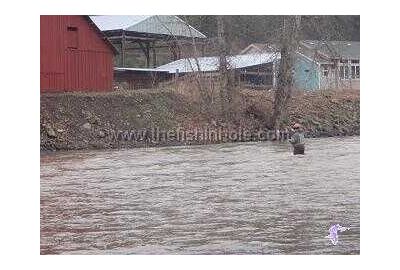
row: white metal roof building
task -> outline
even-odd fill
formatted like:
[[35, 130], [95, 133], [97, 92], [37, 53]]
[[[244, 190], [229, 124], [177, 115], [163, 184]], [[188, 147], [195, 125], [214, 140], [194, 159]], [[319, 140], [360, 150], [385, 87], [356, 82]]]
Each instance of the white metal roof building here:
[[[175, 15], [93, 15], [89, 17], [94, 23], [120, 51], [117, 61], [119, 66], [123, 67], [127, 67], [127, 60], [132, 62], [132, 57], [127, 56], [137, 51], [144, 57], [145, 67], [156, 66], [158, 56], [166, 57], [162, 52], [171, 53], [166, 62], [164, 58], [160, 63], [164, 63], [173, 60], [179, 59], [183, 49], [191, 44], [194, 38], [198, 45], [206, 42], [207, 37], [202, 33]], [[130, 66], [137, 66], [131, 62]], [[141, 63], [139, 67], [144, 67]]]
[[114, 70], [117, 71], [128, 71], [145, 72], [170, 72], [167, 70], [160, 69], [154, 68], [132, 68], [118, 67], [114, 67]]
[[188, 24], [177, 16], [173, 15], [102, 15], [98, 16], [89, 16], [98, 27], [102, 31], [120, 30], [144, 33], [166, 35], [185, 37], [206, 38], [206, 36], [202, 33]]
[[[280, 59], [280, 53], [264, 53], [262, 54], [250, 54], [230, 56], [227, 57], [228, 65], [228, 69], [237, 69], [259, 65], [271, 63]], [[196, 62], [194, 58], [184, 58], [158, 67], [157, 69], [162, 70], [167, 70], [171, 73], [187, 73], [197, 71], [197, 66]], [[211, 72], [219, 70], [219, 57], [199, 57], [197, 59], [200, 67], [200, 71], [207, 72]]]

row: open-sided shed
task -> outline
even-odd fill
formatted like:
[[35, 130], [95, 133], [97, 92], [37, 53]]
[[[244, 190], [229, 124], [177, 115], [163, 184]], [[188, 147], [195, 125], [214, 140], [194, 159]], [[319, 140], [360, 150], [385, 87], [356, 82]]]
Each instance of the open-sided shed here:
[[119, 47], [121, 54], [117, 66], [122, 67], [128, 67], [127, 62], [129, 53], [140, 52], [145, 58], [145, 66], [141, 66], [139, 62], [134, 63], [134, 67], [156, 67], [161, 50], [171, 53], [173, 61], [181, 57], [181, 51], [184, 47], [192, 44], [193, 39], [201, 46], [202, 40], [206, 40], [206, 36], [194, 28], [177, 16], [173, 15], [95, 15], [90, 17], [105, 35], [115, 44]]
[[168, 71], [151, 68], [120, 68], [116, 67], [114, 70], [114, 81], [116, 86], [121, 87], [121, 89], [130, 90], [148, 88], [153, 88], [157, 86], [160, 82], [165, 81], [173, 77]]

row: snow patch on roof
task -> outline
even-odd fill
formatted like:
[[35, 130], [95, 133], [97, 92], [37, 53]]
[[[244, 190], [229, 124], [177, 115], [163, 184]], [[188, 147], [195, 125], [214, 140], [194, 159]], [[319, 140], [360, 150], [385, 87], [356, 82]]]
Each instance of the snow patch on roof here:
[[168, 70], [165, 70], [153, 68], [134, 68], [118, 67], [114, 67], [114, 70], [117, 71], [135, 71], [152, 72], [168, 72]]
[[189, 37], [202, 38], [206, 38], [206, 36], [175, 15], [102, 15], [98, 16], [89, 16], [101, 31], [116, 30], [134, 31], [137, 32], [157, 34], [165, 35]]
[[101, 15], [99, 16], [89, 16], [92, 20], [98, 27], [101, 31], [114, 30], [125, 30], [129, 27], [138, 23], [152, 16], [153, 15]]
[[[227, 56], [228, 68], [231, 69], [236, 69], [263, 64], [270, 63], [281, 58], [279, 53], [263, 53], [261, 54], [250, 54], [231, 56]], [[195, 58], [185, 58], [161, 66], [156, 69], [163, 70], [167, 70], [171, 73], [176, 73], [177, 69], [179, 73], [184, 73], [196, 71], [198, 70]], [[217, 71], [219, 68], [219, 57], [199, 57], [197, 59], [200, 67], [200, 71], [206, 72]]]

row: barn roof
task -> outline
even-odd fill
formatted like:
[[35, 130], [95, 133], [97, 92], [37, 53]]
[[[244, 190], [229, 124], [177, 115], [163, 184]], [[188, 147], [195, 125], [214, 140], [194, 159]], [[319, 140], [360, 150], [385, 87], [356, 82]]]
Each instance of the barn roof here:
[[[280, 53], [264, 53], [262, 54], [250, 54], [231, 56], [227, 56], [228, 65], [230, 69], [235, 69], [270, 63], [275, 60], [280, 59]], [[177, 69], [179, 73], [186, 73], [190, 72], [197, 71], [197, 67], [196, 62], [194, 58], [185, 58], [161, 66], [156, 69], [163, 70], [167, 70], [171, 73], [175, 73]], [[200, 57], [197, 58], [200, 67], [200, 71], [208, 72], [215, 71], [219, 70], [219, 57]]]
[[309, 49], [317, 51], [327, 57], [332, 58], [358, 59], [360, 59], [360, 42], [356, 41], [327, 41], [309, 40], [301, 41], [301, 44], [309, 48]]
[[101, 31], [120, 30], [139, 32], [145, 33], [169, 35], [178, 36], [189, 37], [206, 38], [206, 36], [175, 15], [100, 15], [98, 16], [90, 16], [91, 18]]
[[88, 23], [92, 25], [97, 33], [100, 37], [100, 38], [104, 40], [104, 41], [110, 48], [113, 52], [115, 55], [120, 53], [119, 52], [115, 47], [110, 41], [98, 27], [92, 20], [90, 16], [86, 15], [84, 15], [84, 17], [88, 22]]

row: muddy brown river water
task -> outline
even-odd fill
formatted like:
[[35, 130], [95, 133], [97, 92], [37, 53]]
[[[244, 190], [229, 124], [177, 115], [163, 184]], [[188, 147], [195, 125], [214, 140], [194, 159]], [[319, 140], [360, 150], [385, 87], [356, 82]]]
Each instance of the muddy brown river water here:
[[[41, 254], [360, 254], [360, 174], [359, 137], [307, 139], [306, 156], [292, 156], [289, 143], [262, 142], [210, 145], [131, 149], [127, 150], [83, 151], [47, 153], [41, 153], [40, 208]], [[330, 226], [338, 223], [351, 229], [339, 234], [339, 242], [335, 247], [326, 237]]]

